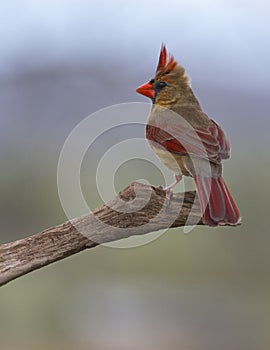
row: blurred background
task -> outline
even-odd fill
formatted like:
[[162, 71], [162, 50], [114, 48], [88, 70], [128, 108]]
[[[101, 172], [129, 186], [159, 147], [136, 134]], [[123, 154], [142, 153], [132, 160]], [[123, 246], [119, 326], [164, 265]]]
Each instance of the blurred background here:
[[[131, 249], [116, 249], [100, 247], [76, 255], [23, 277], [1, 288], [0, 293], [0, 328], [1, 350], [64, 349], [125, 349], [254, 350], [270, 349], [270, 299], [269, 222], [269, 108], [270, 48], [269, 1], [196, 0], [178, 1], [62, 0], [13, 0], [0, 3], [0, 201], [1, 243], [25, 237], [67, 220], [58, 198], [56, 177], [58, 157], [65, 140], [73, 128], [89, 114], [112, 104], [147, 101], [135, 93], [135, 88], [152, 77], [155, 70], [161, 43], [165, 42], [168, 48], [184, 66], [192, 80], [192, 86], [205, 111], [226, 129], [232, 143], [232, 159], [225, 163], [225, 176], [242, 213], [243, 224], [236, 228], [214, 228], [199, 227], [186, 236], [181, 228], [168, 231], [150, 244]], [[144, 162], [129, 162], [117, 174], [116, 185], [119, 190], [138, 178], [144, 178], [156, 185], [161, 184], [156, 169], [145, 168]], [[83, 184], [92, 207], [102, 204], [96, 190], [95, 171], [88, 160], [83, 169]], [[101, 142], [111, 144], [118, 143], [117, 132]], [[121, 130], [122, 139], [132, 137], [132, 130]], [[109, 181], [109, 167], [103, 181]]]

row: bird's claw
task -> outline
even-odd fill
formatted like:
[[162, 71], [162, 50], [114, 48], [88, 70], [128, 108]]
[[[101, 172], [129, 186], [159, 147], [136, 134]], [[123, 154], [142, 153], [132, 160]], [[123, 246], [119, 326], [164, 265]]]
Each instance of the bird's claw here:
[[170, 203], [171, 198], [172, 200], [173, 194], [173, 190], [171, 189], [165, 189], [166, 194], [166, 198]]
[[173, 190], [169, 187], [171, 186], [167, 187], [167, 188], [162, 185], [158, 186], [157, 188], [165, 192], [166, 193], [166, 197], [167, 205], [169, 204], [170, 200], [171, 200], [173, 195]]
[[158, 190], [159, 189], [166, 192], [166, 195], [167, 205], [169, 204], [171, 199], [173, 195], [173, 189], [176, 184], [181, 181], [182, 177], [182, 175], [180, 174], [175, 174], [175, 180], [172, 184], [167, 187], [161, 186], [163, 185], [158, 186]]

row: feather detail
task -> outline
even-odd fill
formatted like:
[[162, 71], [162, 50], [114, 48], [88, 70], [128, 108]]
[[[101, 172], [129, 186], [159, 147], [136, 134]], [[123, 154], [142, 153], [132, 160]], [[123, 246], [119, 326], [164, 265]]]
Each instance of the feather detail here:
[[234, 201], [222, 176], [217, 178], [209, 177], [204, 177], [199, 175], [195, 175], [194, 178], [196, 185], [202, 214], [203, 222], [210, 226], [224, 225], [225, 224], [234, 226], [239, 224], [241, 220], [240, 214], [238, 209]]
[[227, 145], [224, 132], [222, 136], [222, 142], [220, 142], [220, 133], [215, 123], [208, 128], [198, 127], [188, 127], [180, 123], [175, 125], [169, 124], [165, 124], [162, 126], [156, 126], [148, 124], [146, 127], [146, 136], [149, 141], [153, 141], [165, 148], [170, 152], [185, 155], [187, 154], [199, 157], [210, 161], [216, 164], [220, 164], [222, 158], [229, 158], [229, 150], [223, 145]]
[[158, 65], [156, 71], [156, 73], [168, 73], [170, 72], [176, 67], [177, 63], [172, 55], [168, 54], [167, 50], [164, 44], [163, 43], [161, 48]]
[[166, 44], [162, 44], [160, 52], [159, 61], [158, 63], [157, 70], [158, 71], [162, 69], [164, 68], [162, 67], [165, 67], [167, 60], [167, 51], [165, 45]]

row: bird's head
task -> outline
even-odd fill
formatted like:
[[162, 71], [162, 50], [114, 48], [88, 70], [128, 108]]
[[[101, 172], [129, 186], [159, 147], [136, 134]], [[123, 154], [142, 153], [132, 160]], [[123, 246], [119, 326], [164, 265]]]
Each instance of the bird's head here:
[[156, 71], [155, 75], [153, 79], [137, 88], [136, 91], [141, 94], [150, 98], [154, 104], [157, 104], [166, 107], [176, 102], [189, 88], [189, 80], [185, 73], [184, 68], [175, 61], [174, 57], [168, 53], [164, 44], [163, 44], [161, 48], [158, 65]]

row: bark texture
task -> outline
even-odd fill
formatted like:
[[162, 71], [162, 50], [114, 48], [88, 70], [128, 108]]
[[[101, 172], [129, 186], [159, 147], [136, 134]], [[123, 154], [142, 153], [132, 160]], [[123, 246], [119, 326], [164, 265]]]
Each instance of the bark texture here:
[[170, 201], [166, 198], [164, 190], [137, 183], [132, 183], [118, 195], [115, 199], [86, 215], [47, 229], [32, 236], [12, 242], [0, 245], [0, 286], [23, 275], [88, 248], [92, 248], [102, 243], [121, 239], [136, 235], [140, 235], [166, 228], [190, 225], [202, 224], [199, 203], [195, 191], [174, 194]]

